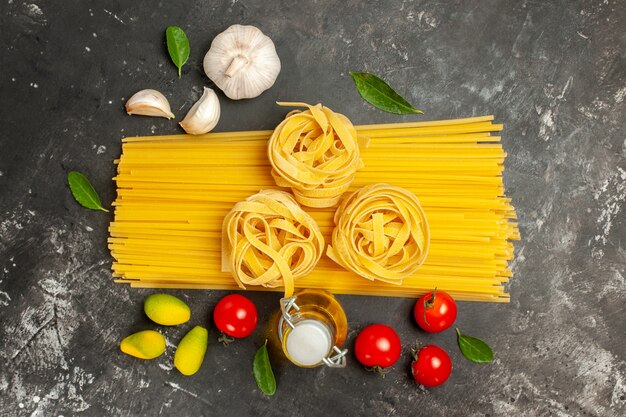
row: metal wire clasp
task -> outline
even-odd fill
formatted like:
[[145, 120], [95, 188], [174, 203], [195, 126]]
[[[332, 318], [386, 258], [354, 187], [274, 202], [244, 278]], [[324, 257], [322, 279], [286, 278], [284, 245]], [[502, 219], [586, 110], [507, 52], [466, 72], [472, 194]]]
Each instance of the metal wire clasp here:
[[323, 359], [324, 364], [332, 368], [345, 368], [347, 363], [346, 356], [349, 350], [345, 349], [341, 349], [336, 346], [333, 346], [333, 350], [335, 353], [335, 355], [324, 358]]
[[[291, 310], [300, 311], [300, 307], [296, 304], [296, 296], [292, 296], [292, 297], [280, 299], [281, 313], [282, 316], [278, 326], [279, 339], [283, 340], [282, 322], [286, 322], [291, 329], [295, 328], [292, 318]], [[338, 346], [333, 346], [332, 350], [335, 354], [324, 358], [322, 360], [325, 365], [332, 368], [344, 368], [347, 363], [346, 356], [349, 350], [345, 349], [341, 350]]]
[[[295, 326], [291, 320], [293, 318], [289, 312], [292, 308], [299, 312], [300, 308], [296, 303], [296, 295], [288, 298], [281, 298], [280, 301], [281, 311], [282, 315], [282, 319], [288, 324], [292, 330]], [[282, 339], [282, 334], [281, 337]]]

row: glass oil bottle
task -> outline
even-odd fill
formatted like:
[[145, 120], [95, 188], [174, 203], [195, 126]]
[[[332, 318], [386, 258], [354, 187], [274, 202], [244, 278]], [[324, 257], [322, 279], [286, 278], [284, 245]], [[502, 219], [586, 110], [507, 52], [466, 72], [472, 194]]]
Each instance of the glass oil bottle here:
[[279, 343], [285, 356], [295, 365], [306, 368], [310, 368], [325, 365], [331, 367], [345, 368], [347, 349], [340, 349], [346, 339], [348, 325], [344, 310], [332, 294], [322, 290], [305, 289], [298, 292], [292, 297], [281, 299], [281, 311], [277, 326]]

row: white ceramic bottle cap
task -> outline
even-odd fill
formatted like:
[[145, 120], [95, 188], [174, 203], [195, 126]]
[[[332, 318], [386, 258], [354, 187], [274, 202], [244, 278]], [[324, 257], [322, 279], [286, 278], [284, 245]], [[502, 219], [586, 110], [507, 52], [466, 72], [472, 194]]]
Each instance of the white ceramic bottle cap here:
[[320, 364], [324, 358], [328, 356], [332, 346], [331, 341], [331, 335], [329, 329], [319, 321], [311, 319], [306, 319], [295, 324], [295, 327], [288, 333], [286, 341], [286, 349], [289, 356], [293, 361], [303, 366], [312, 366]]

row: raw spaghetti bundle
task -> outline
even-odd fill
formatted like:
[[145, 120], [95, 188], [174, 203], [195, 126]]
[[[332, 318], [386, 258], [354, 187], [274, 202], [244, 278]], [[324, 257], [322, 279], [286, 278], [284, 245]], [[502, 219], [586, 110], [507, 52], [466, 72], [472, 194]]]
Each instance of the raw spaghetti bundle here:
[[293, 294], [295, 280], [310, 273], [321, 257], [324, 245], [324, 239], [318, 225], [311, 216], [305, 213], [289, 193], [275, 190], [264, 190], [236, 204], [224, 219], [222, 233], [222, 269], [231, 272], [240, 287], [260, 285], [271, 288], [284, 286], [285, 296], [289, 297]]
[[403, 279], [415, 273], [427, 257], [430, 240], [430, 233], [426, 217], [416, 196], [407, 190], [400, 187], [381, 183], [369, 185], [357, 190], [342, 201], [334, 216], [335, 227], [332, 236], [332, 246], [328, 246], [327, 255], [341, 266], [371, 280], [377, 280], [400, 285]]
[[[493, 115], [461, 119], [354, 126], [358, 134], [371, 138], [369, 146], [359, 148], [365, 166], [357, 172], [349, 192], [373, 183], [383, 182], [404, 188], [417, 195], [427, 217], [430, 231], [430, 245], [427, 257], [420, 269], [397, 285], [378, 280], [370, 281], [340, 266], [326, 256], [322, 256], [313, 271], [294, 282], [297, 288], [325, 289], [334, 293], [387, 296], [416, 297], [438, 287], [459, 300], [506, 302], [510, 299], [505, 285], [512, 273], [508, 265], [514, 254], [512, 241], [520, 238], [511, 199], [506, 197], [503, 179], [505, 153], [498, 133], [504, 126], [493, 122]], [[115, 214], [110, 226], [109, 248], [114, 259], [112, 266], [116, 281], [140, 288], [239, 289], [231, 273], [222, 271], [222, 228], [224, 218], [235, 205], [262, 189], [278, 189], [272, 176], [267, 154], [271, 130], [257, 131], [221, 132], [195, 136], [181, 135], [124, 138], [121, 156], [117, 163]], [[331, 243], [335, 208], [305, 209], [319, 226], [326, 242]], [[284, 290], [281, 286], [274, 288], [248, 286], [249, 290]]]
[[272, 175], [278, 186], [291, 188], [297, 201], [301, 204], [310, 207], [331, 207], [337, 204], [343, 193], [347, 191], [354, 179], [357, 170], [364, 165], [360, 157], [359, 140], [356, 130], [348, 118], [321, 105], [312, 106], [305, 103], [277, 103], [284, 106], [307, 107], [308, 110], [291, 112], [275, 129], [268, 143], [268, 157], [272, 167]]

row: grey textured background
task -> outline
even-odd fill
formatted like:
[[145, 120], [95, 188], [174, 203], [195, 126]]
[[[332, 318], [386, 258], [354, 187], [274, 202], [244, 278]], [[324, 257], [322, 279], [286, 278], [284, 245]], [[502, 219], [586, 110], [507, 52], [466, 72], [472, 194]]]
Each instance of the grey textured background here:
[[[624, 1], [323, 1], [82, 1], [0, 0], [0, 415], [132, 415], [447, 416], [623, 416], [626, 412], [625, 248], [626, 148], [624, 123], [626, 87], [625, 38], [626, 6]], [[174, 345], [193, 324], [206, 323], [221, 292], [175, 291], [193, 307], [192, 324], [164, 330], [170, 345], [165, 356], [147, 363], [119, 354], [118, 341], [131, 332], [154, 327], [142, 314], [142, 301], [149, 292], [112, 284], [106, 240], [109, 215], [80, 208], [73, 200], [64, 181], [68, 169], [87, 173], [106, 204], [114, 200], [113, 167], [122, 136], [180, 132], [173, 120], [125, 116], [122, 104], [136, 90], [152, 86], [167, 95], [177, 115], [182, 116], [209, 82], [201, 70], [201, 61], [213, 37], [234, 22], [257, 25], [274, 40], [284, 67], [274, 87], [257, 99], [235, 103], [222, 97], [220, 131], [275, 127], [286, 111], [274, 105], [276, 99], [321, 102], [349, 116], [356, 123], [445, 118], [491, 114], [506, 125], [503, 138], [508, 155], [505, 181], [518, 212], [523, 240], [517, 244], [510, 304], [459, 303], [459, 327], [492, 343], [498, 359], [490, 366], [476, 366], [460, 357], [452, 331], [429, 337], [418, 331], [409, 314], [414, 300], [340, 296], [350, 321], [349, 348], [358, 330], [370, 322], [391, 323], [399, 332], [407, 353], [384, 380], [365, 371], [352, 360], [347, 370], [303, 369], [277, 364], [278, 393], [271, 399], [260, 394], [250, 374], [252, 354], [263, 339], [262, 331], [227, 348], [217, 344], [215, 327], [210, 327], [211, 343], [201, 372], [187, 379], [171, 368]], [[373, 109], [359, 99], [347, 71], [364, 69], [381, 75], [428, 115], [421, 117], [396, 117]], [[414, 337], [446, 347], [454, 363], [454, 374], [445, 386], [422, 392], [408, 376], [409, 347]], [[190, 38], [193, 52], [180, 80], [167, 55], [163, 32], [171, 23], [184, 27]], [[278, 294], [250, 294], [265, 321], [275, 308]]]

